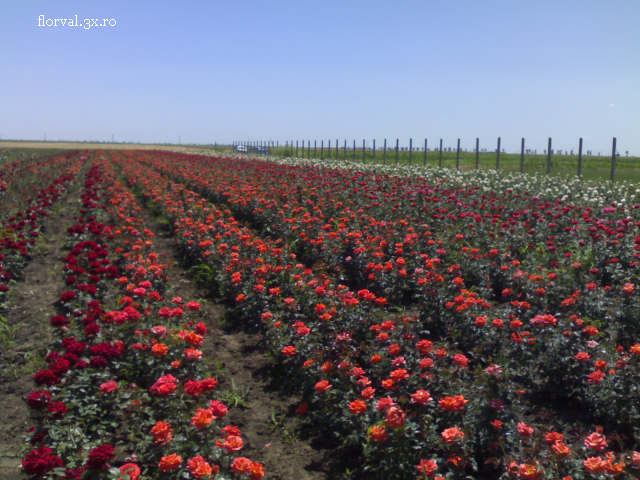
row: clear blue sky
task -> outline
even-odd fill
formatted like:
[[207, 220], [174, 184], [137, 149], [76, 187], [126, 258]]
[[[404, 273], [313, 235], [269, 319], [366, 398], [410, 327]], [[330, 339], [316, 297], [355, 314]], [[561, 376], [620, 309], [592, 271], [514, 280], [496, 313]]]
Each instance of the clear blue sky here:
[[[461, 137], [462, 147], [471, 149], [479, 136], [482, 147], [493, 149], [499, 135], [506, 150], [518, 150], [521, 136], [541, 153], [551, 135], [556, 149], [577, 149], [578, 137], [585, 137], [585, 148], [610, 154], [612, 137], [617, 136], [619, 152], [640, 155], [640, 0], [464, 0], [367, 1], [353, 0], [297, 1], [205, 0], [200, 1], [0, 0], [0, 138], [27, 139], [78, 140], [110, 140], [151, 142], [202, 143], [242, 140], [343, 140], [381, 144], [384, 138], [422, 144], [426, 136], [433, 147], [440, 137], [451, 147]], [[38, 26], [39, 15], [46, 19], [113, 19], [116, 26], [95, 27]]]

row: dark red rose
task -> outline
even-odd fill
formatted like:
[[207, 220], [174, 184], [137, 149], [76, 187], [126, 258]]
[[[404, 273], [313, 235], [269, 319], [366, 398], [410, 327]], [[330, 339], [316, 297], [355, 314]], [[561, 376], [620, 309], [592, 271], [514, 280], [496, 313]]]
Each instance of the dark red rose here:
[[35, 391], [28, 395], [26, 400], [29, 407], [35, 410], [41, 409], [50, 402], [51, 396], [48, 391]]
[[43, 369], [35, 373], [34, 378], [36, 384], [39, 385], [50, 385], [48, 386], [54, 385], [60, 382], [60, 380], [51, 370], [47, 369]]
[[45, 361], [49, 363], [56, 361], [59, 357], [59, 353], [55, 351], [51, 351], [53, 352], [48, 353], [45, 358]]
[[50, 324], [54, 327], [58, 328], [69, 324], [70, 323], [68, 319], [63, 315], [55, 315], [57, 316], [53, 316], [50, 320]]
[[114, 453], [113, 455], [114, 447], [111, 445], [107, 444], [103, 444], [102, 446], [96, 447], [89, 453], [86, 464], [87, 467], [96, 470], [102, 470], [106, 469], [106, 463], [115, 457]]
[[68, 352], [78, 355], [82, 353], [86, 347], [86, 343], [82, 342], [78, 342], [72, 337], [63, 339], [62, 344], [63, 348]]
[[48, 472], [49, 472], [58, 467], [62, 467], [62, 460], [58, 457], [52, 454], [52, 450], [48, 447], [44, 445], [34, 450], [26, 455], [22, 462], [22, 465], [26, 474], [31, 475], [36, 475], [41, 476]]
[[72, 291], [66, 291], [68, 292], [63, 292], [60, 296], [61, 300], [64, 302], [68, 302], [76, 298], [76, 294]]
[[104, 357], [100, 356], [93, 356], [95, 357], [91, 357], [89, 362], [91, 366], [92, 367], [96, 369], [102, 369], [106, 367], [107, 365], [107, 361]]
[[96, 323], [92, 323], [85, 326], [85, 335], [88, 337], [95, 336], [100, 330], [100, 326]]
[[70, 362], [63, 358], [59, 358], [55, 363], [50, 364], [49, 368], [56, 376], [60, 377], [69, 370], [70, 366]]
[[79, 480], [81, 477], [82, 473], [86, 470], [84, 466], [79, 468], [75, 468], [67, 469], [64, 472], [65, 477], [61, 477], [65, 480]]
[[75, 363], [75, 367], [80, 370], [87, 368], [88, 364], [89, 363], [82, 359], [80, 359]]
[[60, 419], [66, 414], [68, 410], [64, 402], [55, 402], [47, 405], [47, 411], [50, 412], [53, 419]]

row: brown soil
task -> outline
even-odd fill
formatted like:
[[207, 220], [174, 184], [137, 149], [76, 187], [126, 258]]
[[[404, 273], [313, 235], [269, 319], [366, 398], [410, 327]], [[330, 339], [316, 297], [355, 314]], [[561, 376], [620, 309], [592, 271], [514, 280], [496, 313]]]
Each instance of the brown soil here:
[[[298, 398], [271, 386], [270, 363], [259, 346], [260, 335], [249, 333], [240, 328], [234, 328], [223, 323], [225, 308], [210, 292], [205, 286], [197, 284], [186, 270], [177, 266], [180, 262], [179, 245], [170, 233], [165, 233], [159, 223], [143, 210], [141, 214], [146, 226], [155, 233], [154, 244], [157, 252], [174, 264], [169, 270], [169, 275], [175, 288], [175, 294], [181, 296], [184, 300], [205, 299], [201, 305], [208, 331], [203, 349], [210, 364], [219, 366], [219, 390], [231, 390], [235, 388], [245, 399], [245, 406], [229, 407], [228, 421], [239, 428], [244, 441], [242, 455], [263, 464], [266, 478], [274, 480], [320, 480], [335, 478], [328, 470], [328, 452], [315, 448], [307, 440], [286, 438], [285, 430], [295, 436], [300, 423], [291, 413], [299, 402]], [[276, 426], [272, 420], [273, 411], [277, 417], [285, 413], [282, 423]]]
[[61, 280], [63, 264], [61, 260], [67, 253], [61, 250], [66, 236], [66, 228], [72, 224], [79, 200], [79, 189], [83, 181], [80, 175], [61, 202], [57, 212], [52, 214], [43, 224], [43, 234], [32, 259], [21, 273], [21, 279], [13, 286], [11, 306], [2, 314], [10, 328], [15, 328], [15, 339], [0, 350], [0, 475], [3, 480], [15, 480], [24, 478], [21, 472], [21, 459], [26, 446], [22, 438], [30, 426], [28, 409], [22, 398], [34, 390], [33, 373], [43, 367], [47, 345], [52, 341], [51, 330], [48, 320], [55, 313], [54, 304], [64, 286]]

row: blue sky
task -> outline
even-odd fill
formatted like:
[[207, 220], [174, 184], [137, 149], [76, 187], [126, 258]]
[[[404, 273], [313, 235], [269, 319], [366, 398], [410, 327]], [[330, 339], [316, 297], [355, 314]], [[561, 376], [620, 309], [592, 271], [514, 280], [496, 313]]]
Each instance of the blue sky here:
[[[479, 136], [482, 148], [494, 149], [498, 135], [507, 150], [517, 150], [524, 136], [528, 147], [543, 151], [550, 136], [556, 149], [577, 149], [578, 137], [584, 137], [584, 148], [610, 154], [612, 137], [618, 137], [618, 151], [640, 156], [640, 0], [536, 0], [414, 0], [196, 1], [0, 0], [0, 139], [42, 139], [46, 131], [47, 140], [111, 140], [145, 142], [219, 143], [241, 140], [346, 140], [393, 141], [436, 144], [441, 137], [451, 147], [461, 138], [462, 147], [471, 149]], [[39, 15], [46, 19], [110, 19], [115, 26], [96, 27], [38, 26]]]

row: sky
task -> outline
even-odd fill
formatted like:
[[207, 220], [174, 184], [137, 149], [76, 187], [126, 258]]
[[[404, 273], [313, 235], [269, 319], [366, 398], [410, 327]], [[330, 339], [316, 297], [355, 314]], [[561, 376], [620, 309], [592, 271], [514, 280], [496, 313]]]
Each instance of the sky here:
[[333, 140], [382, 145], [383, 140], [408, 146], [410, 137], [415, 144], [434, 146], [442, 139], [446, 146], [473, 149], [477, 137], [481, 148], [494, 149], [499, 136], [506, 151], [518, 151], [523, 136], [527, 147], [542, 152], [551, 136], [554, 149], [577, 150], [579, 138], [584, 138], [584, 149], [610, 156], [613, 136], [619, 153], [640, 156], [640, 1], [636, 0], [367, 0], [226, 0], [155, 1], [137, 0], [0, 0], [0, 139], [73, 140], [166, 143], [226, 143], [244, 141]]

